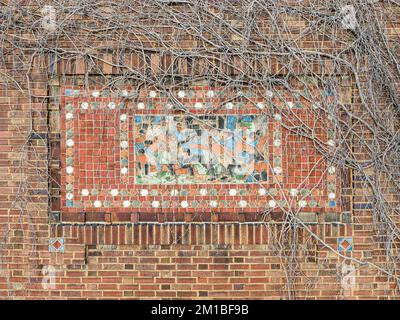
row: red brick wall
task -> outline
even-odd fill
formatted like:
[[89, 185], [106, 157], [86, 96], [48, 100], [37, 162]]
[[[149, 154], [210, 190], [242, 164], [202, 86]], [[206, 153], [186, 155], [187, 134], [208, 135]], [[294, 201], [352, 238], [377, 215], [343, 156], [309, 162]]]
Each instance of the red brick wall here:
[[[387, 240], [377, 235], [373, 210], [362, 182], [350, 169], [339, 176], [340, 205], [334, 210], [302, 210], [298, 212], [299, 222], [291, 221], [279, 208], [265, 216], [263, 206], [256, 206], [257, 210], [208, 210], [196, 211], [178, 210], [168, 213], [157, 210], [70, 210], [64, 207], [65, 199], [63, 168], [65, 169], [63, 126], [64, 106], [62, 91], [67, 84], [88, 90], [99, 83], [96, 77], [83, 77], [90, 64], [80, 59], [59, 59], [56, 65], [51, 65], [53, 55], [45, 53], [35, 55], [30, 61], [17, 50], [4, 56], [0, 71], [12, 76], [16, 82], [2, 76], [0, 84], [0, 299], [143, 298], [175, 298], [206, 299], [229, 298], [286, 299], [376, 299], [399, 298], [396, 282], [383, 271], [392, 267], [386, 259], [384, 246]], [[287, 174], [284, 178], [286, 184], [297, 177], [296, 164], [305, 162], [307, 172], [318, 156], [304, 150], [311, 147], [287, 135], [289, 149], [285, 152]], [[341, 77], [337, 88], [342, 103], [362, 110], [354, 78], [335, 70]], [[110, 64], [117, 59], [115, 54], [103, 54], [104, 61], [97, 61], [99, 69], [94, 74], [102, 72], [110, 77], [102, 81], [106, 83], [120, 73], [119, 68]], [[343, 289], [343, 265], [354, 266], [355, 286], [349, 293]], [[138, 71], [141, 67], [136, 55], [126, 55], [127, 64]], [[321, 61], [316, 67], [318, 74], [329, 73], [330, 61]], [[165, 61], [155, 54], [149, 54], [150, 62], [161, 70]], [[46, 286], [48, 273], [54, 271], [55, 287]], [[275, 60], [268, 68], [271, 73], [281, 69], [280, 62]], [[368, 157], [367, 153], [354, 146], [354, 153], [361, 159]], [[324, 176], [320, 171], [310, 178], [310, 185], [318, 178]], [[342, 238], [353, 242], [350, 249]], [[63, 42], [63, 46], [71, 49], [71, 43]], [[183, 71], [190, 73], [183, 61]], [[356, 139], [350, 136], [348, 142], [353, 143]], [[24, 71], [30, 75], [27, 83]], [[393, 193], [394, 204], [399, 204]], [[284, 115], [285, 122], [291, 118]], [[304, 72], [299, 65], [299, 74]], [[327, 183], [324, 177], [321, 184]]]
[[[332, 173], [332, 167], [316, 149], [313, 142], [289, 132], [288, 128], [305, 125], [313, 128], [316, 138], [324, 145], [331, 139], [329, 132], [332, 124], [323, 113], [315, 115], [311, 111], [313, 106], [305, 99], [296, 99], [295, 94], [289, 95], [284, 88], [276, 86], [268, 99], [256, 94], [257, 89], [249, 87], [241, 90], [246, 98], [237, 98], [237, 91], [197, 84], [168, 94], [177, 96], [181, 103], [189, 108], [189, 115], [177, 109], [178, 105], [169, 99], [166, 94], [155, 89], [140, 90], [136, 98], [124, 98], [120, 92], [133, 92], [130, 87], [114, 93], [100, 88], [77, 86], [60, 87], [61, 133], [60, 141], [54, 141], [61, 152], [50, 159], [61, 162], [61, 179], [56, 180], [61, 186], [60, 206], [52, 210], [61, 212], [61, 220], [81, 221], [83, 211], [99, 218], [111, 216], [108, 221], [132, 221], [139, 212], [141, 221], [153, 220], [155, 215], [167, 216], [172, 213], [180, 221], [185, 214], [185, 221], [204, 219], [211, 214], [223, 213], [233, 221], [238, 221], [238, 215], [259, 216], [263, 209], [270, 208], [272, 212], [279, 213], [284, 208], [306, 212], [324, 213], [340, 211], [339, 170]], [[186, 155], [173, 135], [166, 135], [168, 131], [181, 130], [182, 135], [197, 134], [189, 143], [191, 153], [202, 152], [203, 159], [198, 157], [183, 166], [178, 159]], [[148, 143], [155, 151], [165, 147], [170, 164], [157, 163], [159, 159], [150, 153], [138, 154], [139, 144], [145, 149]], [[319, 90], [315, 88], [313, 93], [320, 105], [326, 106], [332, 99]], [[209, 168], [219, 169], [216, 165], [210, 165], [206, 157], [212, 157], [224, 171], [213, 175]], [[239, 163], [240, 174], [232, 173], [229, 168], [236, 169]], [[245, 161], [240, 157], [243, 151], [250, 155]], [[230, 142], [236, 147], [231, 149], [222, 147]], [[157, 118], [165, 123], [161, 126], [153, 122]], [[217, 126], [224, 126], [226, 131], [221, 134]], [[199, 130], [189, 129], [188, 121]], [[227, 128], [228, 120], [234, 120], [234, 124]], [[243, 133], [246, 143], [237, 137]], [[169, 105], [175, 106], [175, 110], [165, 109]], [[206, 97], [210, 91], [215, 97]], [[293, 197], [293, 189], [298, 195]], [[210, 108], [218, 109], [211, 113]], [[301, 206], [301, 201], [308, 205]], [[91, 219], [86, 214], [86, 221]]]

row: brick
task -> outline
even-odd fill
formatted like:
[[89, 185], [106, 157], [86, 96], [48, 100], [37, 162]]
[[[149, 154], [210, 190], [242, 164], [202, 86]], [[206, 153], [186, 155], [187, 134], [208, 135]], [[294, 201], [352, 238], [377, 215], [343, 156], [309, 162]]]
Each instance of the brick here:
[[[325, 246], [337, 247], [339, 238], [352, 238], [353, 251], [341, 251], [343, 255], [387, 268], [387, 242], [392, 241], [391, 256], [398, 257], [398, 241], [377, 233], [376, 216], [373, 191], [366, 181], [375, 183], [374, 188], [387, 188], [385, 196], [391, 208], [399, 207], [398, 191], [376, 168], [375, 148], [385, 150], [384, 162], [393, 155], [386, 144], [397, 126], [391, 126], [387, 91], [375, 97], [374, 114], [383, 109], [382, 122], [373, 121], [358, 91], [374, 80], [369, 73], [368, 59], [381, 52], [378, 40], [374, 52], [366, 48], [365, 56], [358, 60], [357, 79], [339, 59], [327, 58], [343, 52], [354, 40], [351, 32], [335, 25], [303, 36], [315, 18], [303, 16], [309, 11], [306, 4], [299, 10], [280, 3], [268, 9], [286, 12], [279, 17], [286, 23], [277, 36], [267, 15], [257, 14], [251, 18], [257, 33], [241, 34], [248, 29], [235, 13], [236, 5], [229, 7], [233, 18], [221, 11], [218, 4], [205, 10], [222, 16], [236, 31], [212, 28], [206, 38], [217, 44], [210, 49], [204, 40], [187, 30], [202, 30], [168, 26], [168, 16], [162, 23], [169, 28], [155, 28], [153, 21], [139, 18], [141, 31], [150, 28], [165, 41], [161, 45], [155, 37], [137, 32], [134, 40], [124, 34], [132, 46], [125, 46], [112, 28], [116, 20], [109, 18], [105, 32], [96, 17], [85, 16], [83, 22], [100, 24], [96, 36], [89, 35], [69, 16], [73, 29], [60, 31], [59, 46], [69, 55], [62, 57], [50, 50], [31, 56], [41, 46], [33, 36], [12, 37], [17, 25], [11, 20], [9, 27], [10, 36], [2, 56], [0, 92], [0, 236], [6, 245], [0, 247], [0, 297], [22, 299], [205, 299], [288, 299], [288, 270], [293, 272], [293, 296], [297, 299], [399, 299], [395, 281], [370, 265], [358, 266], [353, 260], [345, 261], [356, 268], [356, 286], [347, 297], [341, 287], [343, 259]], [[254, 142], [263, 149], [252, 153], [267, 156], [268, 162], [256, 161], [255, 173], [239, 174], [239, 166], [224, 167], [222, 160], [214, 167], [165, 163], [166, 159], [153, 162], [143, 157], [144, 147], [161, 146], [157, 123], [166, 120], [165, 115], [174, 115], [178, 128], [211, 133], [212, 138], [222, 137], [222, 131], [231, 132], [233, 126], [240, 127], [240, 136], [254, 127], [258, 135]], [[399, 9], [389, 3], [380, 3], [384, 25], [389, 47], [395, 45], [399, 31]], [[339, 133], [346, 137], [332, 159], [327, 145], [330, 132], [329, 107], [341, 113]], [[57, 271], [56, 290], [42, 288], [43, 268], [50, 265]], [[317, 241], [304, 227], [289, 222], [283, 207], [295, 213], [321, 241]], [[387, 62], [392, 82], [391, 94], [399, 91], [398, 75], [384, 54], [380, 60]], [[49, 240], [58, 237], [64, 240], [65, 252], [49, 252]], [[341, 158], [350, 150], [359, 167], [371, 166], [360, 173]], [[277, 43], [274, 55], [266, 45], [263, 55], [258, 53], [257, 43]], [[190, 20], [195, 23], [185, 3], [173, 7]], [[186, 107], [188, 112], [166, 110], [171, 100]], [[229, 145], [209, 143], [210, 157]], [[176, 177], [184, 183], [166, 184], [162, 179]], [[123, 77], [133, 71], [142, 84]], [[200, 150], [197, 145], [184, 150], [192, 156]], [[368, 17], [361, 5], [359, 18], [363, 24]], [[247, 39], [245, 55], [236, 50]], [[146, 3], [146, 17], [151, 17], [152, 5]], [[57, 11], [57, 20], [62, 21], [66, 14]], [[353, 52], [349, 53], [341, 59], [354, 60]], [[20, 8], [28, 13], [37, 9], [27, 6]], [[319, 140], [299, 136], [303, 131]], [[310, 102], [320, 102], [321, 108], [314, 109]], [[161, 92], [166, 86], [173, 99]], [[323, 4], [314, 12], [330, 9]], [[333, 90], [326, 85], [335, 77]], [[122, 114], [127, 114], [126, 124], [120, 119]], [[122, 97], [123, 89], [133, 97]], [[77, 36], [85, 39], [85, 49]], [[144, 4], [137, 3], [139, 14]], [[21, 53], [17, 48], [32, 48]], [[200, 53], [201, 57], [195, 57], [189, 52]], [[384, 74], [377, 64], [374, 70]], [[73, 167], [73, 173], [67, 173], [67, 167]], [[399, 220], [394, 216], [392, 222], [398, 225]], [[184, 47], [185, 54], [176, 55]]]

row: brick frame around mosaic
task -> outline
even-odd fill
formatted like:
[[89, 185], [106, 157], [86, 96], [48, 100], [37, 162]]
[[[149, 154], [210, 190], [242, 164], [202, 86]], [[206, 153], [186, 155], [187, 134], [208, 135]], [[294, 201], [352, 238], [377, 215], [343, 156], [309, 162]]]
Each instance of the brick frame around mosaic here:
[[[306, 143], [284, 129], [288, 124], [289, 114], [295, 114], [299, 120], [314, 125], [319, 121], [317, 132], [322, 140], [328, 144], [334, 141], [335, 132], [330, 132], [328, 118], [325, 113], [317, 119], [311, 118], [307, 108], [314, 108], [301, 95], [289, 94], [279, 87], [261, 95], [250, 89], [244, 92], [225, 92], [222, 87], [198, 86], [179, 89], [173, 93], [178, 101], [172, 104], [169, 96], [154, 89], [148, 89], [137, 92], [129, 86], [115, 93], [93, 86], [86, 89], [79, 86], [61, 86], [61, 120], [60, 159], [61, 163], [61, 192], [60, 210], [62, 214], [99, 213], [139, 213], [143, 214], [198, 213], [261, 213], [267, 211], [278, 213], [288, 208], [299, 211], [324, 212], [340, 212], [340, 196], [338, 170], [319, 155], [313, 146], [305, 147]], [[173, 184], [169, 183], [138, 184], [134, 176], [136, 167], [135, 140], [138, 135], [134, 133], [135, 117], [205, 117], [239, 117], [250, 116], [254, 119], [262, 116], [266, 118], [267, 126], [263, 150], [266, 162], [263, 167], [266, 172], [265, 179], [232, 183], [214, 182]], [[329, 104], [329, 94], [317, 92], [322, 104]], [[307, 178], [302, 177], [303, 172], [310, 171], [310, 167], [318, 167]], [[306, 184], [298, 187], [300, 179], [306, 180]]]

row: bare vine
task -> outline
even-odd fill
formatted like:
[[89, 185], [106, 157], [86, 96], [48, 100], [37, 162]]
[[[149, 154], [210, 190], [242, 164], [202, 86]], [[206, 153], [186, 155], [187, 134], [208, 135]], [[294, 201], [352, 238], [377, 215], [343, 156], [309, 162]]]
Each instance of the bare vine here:
[[[310, 111], [315, 118], [330, 116], [337, 139], [333, 147], [315, 136], [315, 130], [289, 110], [286, 114], [285, 129], [312, 144], [317, 151], [339, 168], [344, 181], [350, 177], [352, 194], [344, 195], [342, 201], [365, 199], [370, 205], [372, 230], [383, 247], [386, 261], [372, 261], [343, 254], [327, 243], [297, 216], [299, 212], [283, 207], [284, 216], [279, 235], [274, 241], [274, 248], [282, 259], [287, 282], [285, 290], [288, 298], [296, 298], [296, 280], [302, 272], [300, 266], [301, 252], [309, 249], [309, 243], [322, 245], [346, 261], [373, 268], [397, 282], [397, 291], [400, 283], [398, 269], [399, 262], [400, 166], [399, 96], [400, 78], [398, 25], [400, 20], [400, 9], [398, 1], [351, 0], [356, 19], [350, 27], [343, 26], [343, 7], [349, 4], [343, 0], [278, 1], [274, 0], [202, 0], [96, 1], [92, 0], [44, 2], [46, 1], [0, 1], [0, 86], [2, 97], [18, 96], [24, 107], [12, 105], [10, 110], [26, 116], [26, 123], [16, 123], [14, 129], [22, 139], [16, 173], [20, 180], [5, 224], [1, 229], [0, 263], [6, 259], [2, 254], [10, 244], [11, 231], [20, 227], [25, 237], [31, 239], [30, 257], [36, 256], [37, 232], [31, 218], [44, 208], [35, 204], [29, 189], [43, 187], [51, 177], [37, 167], [44, 160], [40, 155], [40, 147], [47, 144], [46, 139], [35, 145], [30, 138], [41, 131], [47, 126], [47, 103], [51, 96], [37, 91], [36, 82], [49, 81], [57, 75], [56, 67], [83, 64], [86, 88], [94, 74], [102, 79], [98, 84], [116, 93], [127, 84], [140, 88], [154, 88], [165, 93], [173, 104], [182, 111], [189, 113], [173, 93], [178, 89], [202, 81], [214, 83], [234, 92], [254, 88], [268, 99], [268, 91], [278, 95], [277, 87], [306, 100], [317, 107]], [[332, 96], [331, 103], [322, 103], [312, 90], [314, 86]], [[306, 231], [309, 236], [305, 246], [298, 243], [298, 230]], [[266, 207], [259, 221], [267, 224], [272, 210]], [[365, 223], [366, 216], [353, 215], [353, 223]], [[311, 288], [318, 279], [310, 277], [306, 290]], [[125, 59], [129, 55], [136, 56], [136, 66]], [[113, 70], [112, 78], [100, 65], [106, 65]], [[10, 299], [13, 291], [12, 284], [8, 281]], [[18, 212], [19, 220], [14, 222], [14, 212]], [[317, 260], [319, 274], [323, 263]], [[43, 13], [46, 4], [52, 8]], [[66, 70], [62, 76], [71, 76]]]

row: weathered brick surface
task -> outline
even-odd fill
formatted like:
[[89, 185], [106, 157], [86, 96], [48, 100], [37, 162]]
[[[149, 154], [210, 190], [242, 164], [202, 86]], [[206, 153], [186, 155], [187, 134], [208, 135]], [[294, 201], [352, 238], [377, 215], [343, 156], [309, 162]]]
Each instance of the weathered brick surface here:
[[[289, 224], [281, 210], [277, 209], [265, 216], [261, 205], [254, 206], [253, 210], [212, 210], [176, 210], [171, 213], [154, 210], [138, 210], [70, 209], [66, 205], [65, 148], [64, 106], [62, 90], [68, 85], [87, 90], [98, 84], [98, 75], [103, 73], [113, 79], [124, 71], [116, 63], [122, 58], [127, 66], [144, 74], [150, 64], [154, 74], [169, 74], [172, 57], [167, 54], [161, 55], [148, 51], [145, 60], [138, 52], [121, 55], [102, 53], [102, 59], [89, 62], [81, 57], [61, 60], [52, 65], [55, 56], [49, 53], [36, 54], [29, 71], [30, 87], [24, 81], [28, 63], [19, 52], [4, 55], [0, 69], [13, 74], [14, 79], [24, 84], [22, 92], [16, 85], [1, 77], [0, 88], [0, 299], [100, 299], [105, 298], [128, 299], [288, 299], [376, 299], [399, 298], [395, 280], [379, 270], [378, 265], [392, 267], [386, 259], [385, 246], [388, 240], [377, 235], [373, 208], [363, 180], [350, 170], [338, 178], [340, 204], [330, 211], [326, 186], [321, 187], [325, 203], [322, 208], [297, 212], [302, 224]], [[322, 60], [309, 67], [318, 75], [336, 73], [340, 79], [338, 86], [341, 102], [356, 110], [362, 110], [354, 78], [335, 68], [331, 59]], [[287, 173], [282, 179], [288, 185], [304, 172], [296, 172], [299, 162], [310, 170], [316, 156], [310, 150], [302, 155], [295, 137], [287, 135], [287, 142], [290, 148], [284, 156]], [[178, 59], [176, 70], [180, 75], [218, 73], [205, 61], [188, 62], [184, 57]], [[284, 65], [289, 61], [284, 57], [273, 57], [266, 63], [254, 61], [256, 67], [246, 71], [249, 75], [256, 70], [262, 74], [285, 75]], [[350, 294], [343, 291], [343, 264], [355, 266], [355, 286]], [[335, 52], [343, 49], [342, 44], [314, 39], [304, 39], [303, 48], [327, 48]], [[241, 65], [240, 57], [231, 56], [218, 66], [232, 76], [240, 72], [231, 65]], [[356, 158], [361, 161], [368, 160], [368, 152], [357, 144], [357, 137], [349, 136]], [[49, 289], [43, 286], [48, 265], [55, 270], [55, 286]], [[336, 252], [341, 238], [352, 239], [352, 250]], [[306, 22], [288, 18], [295, 34], [304, 28]], [[314, 185], [320, 177], [325, 184], [328, 179], [319, 171], [308, 182]], [[303, 64], [293, 65], [296, 75], [309, 73]], [[197, 44], [191, 39], [183, 39], [181, 46], [194, 49]], [[388, 26], [388, 34], [394, 37], [399, 33], [398, 24]], [[76, 48], [68, 40], [62, 40], [59, 45], [65, 49]], [[388, 189], [388, 199], [398, 205], [398, 196]], [[297, 249], [294, 262], [291, 253], [294, 245]], [[97, 42], [88, 39], [88, 48]], [[240, 41], [233, 33], [230, 41]], [[51, 239], [62, 243], [48, 245]], [[288, 41], [294, 34], [284, 34]], [[56, 252], [59, 246], [64, 247], [63, 252]], [[32, 39], [26, 34], [26, 44]], [[92, 75], [85, 78], [87, 69]], [[353, 259], [364, 261], [361, 265]]]

